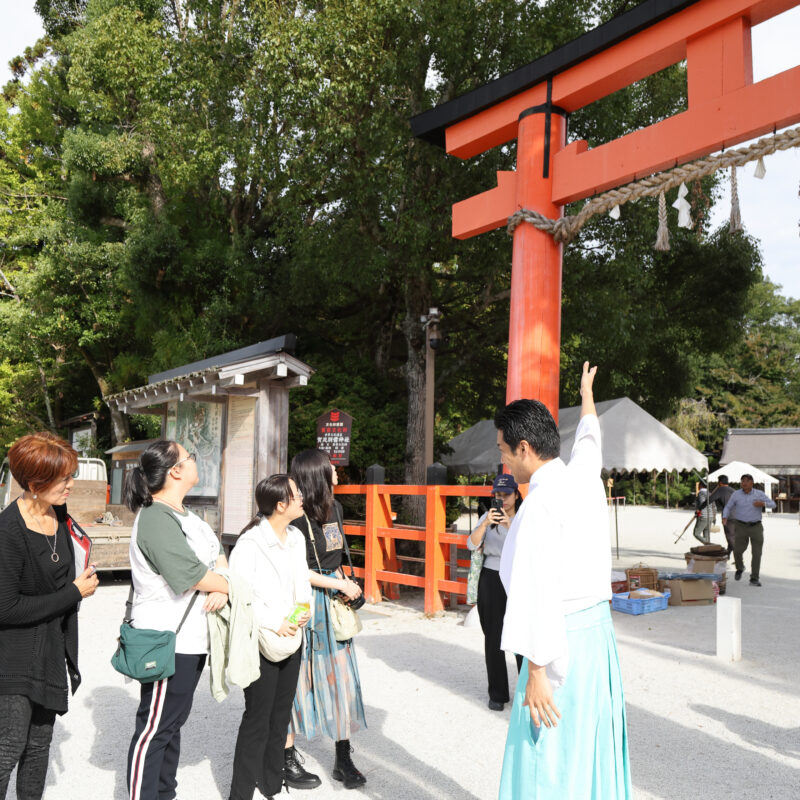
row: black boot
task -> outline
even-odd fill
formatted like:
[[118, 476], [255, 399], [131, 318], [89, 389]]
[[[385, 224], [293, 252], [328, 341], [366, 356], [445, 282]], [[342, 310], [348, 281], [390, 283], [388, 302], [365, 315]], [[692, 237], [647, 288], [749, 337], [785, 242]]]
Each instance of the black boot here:
[[284, 749], [284, 779], [287, 786], [296, 789], [313, 789], [321, 785], [321, 780], [318, 776], [307, 771], [303, 767], [304, 760], [294, 746]]
[[353, 763], [350, 755], [352, 751], [349, 740], [340, 740], [335, 742], [336, 752], [335, 762], [332, 774], [333, 778], [343, 782], [346, 789], [351, 789], [356, 788], [366, 783], [366, 779], [362, 773], [357, 769]]

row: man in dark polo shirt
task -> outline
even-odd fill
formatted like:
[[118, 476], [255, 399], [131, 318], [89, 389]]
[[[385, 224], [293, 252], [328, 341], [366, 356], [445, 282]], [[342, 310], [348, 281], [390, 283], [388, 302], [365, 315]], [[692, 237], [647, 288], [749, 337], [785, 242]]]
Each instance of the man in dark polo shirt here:
[[[714, 503], [719, 511], [722, 512], [729, 499], [733, 495], [734, 491], [728, 484], [728, 477], [725, 475], [720, 475], [718, 479], [718, 484], [711, 494], [709, 502]], [[735, 541], [735, 522], [732, 518], [724, 522], [723, 528], [727, 542], [728, 550], [728, 557], [733, 552]]]

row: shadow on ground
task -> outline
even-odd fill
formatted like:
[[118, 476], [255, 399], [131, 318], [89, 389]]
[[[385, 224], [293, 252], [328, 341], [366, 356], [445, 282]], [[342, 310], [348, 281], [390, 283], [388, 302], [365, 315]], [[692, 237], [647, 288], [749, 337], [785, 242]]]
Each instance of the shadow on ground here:
[[[435, 754], [439, 742], [430, 742], [430, 764], [414, 756], [394, 739], [383, 735], [382, 731], [387, 715], [385, 710], [366, 705], [366, 712], [369, 728], [355, 735], [352, 740], [354, 764], [367, 776], [367, 783], [358, 790], [358, 795], [380, 800], [487, 800], [473, 794], [463, 785], [453, 780], [436, 768]], [[334, 746], [332, 740], [321, 738], [308, 742], [298, 737], [297, 746], [304, 752], [312, 756], [322, 767], [323, 779], [332, 782], [335, 789], [340, 789], [343, 796], [353, 795], [330, 778], [334, 755]], [[421, 720], [420, 736], [424, 736], [424, 725]]]
[[[371, 658], [384, 661], [392, 670], [412, 673], [427, 681], [438, 685], [450, 692], [485, 707], [488, 699], [487, 675], [483, 653], [415, 633], [400, 633], [363, 637], [359, 642], [359, 651], [363, 651]], [[509, 680], [509, 696], [513, 697], [517, 674], [516, 665], [512, 656], [506, 656], [506, 663]], [[419, 653], [425, 653], [425, 659], [419, 659]]]
[[[628, 704], [629, 738], [634, 794], [645, 792], [664, 800], [692, 800], [706, 796], [722, 797], [785, 800], [797, 796], [798, 770], [744, 746], [737, 746], [711, 735], [704, 727], [689, 728], [681, 725], [679, 720], [668, 720]], [[745, 718], [737, 717], [736, 724], [749, 725]], [[727, 713], [716, 709], [707, 709], [717, 715]], [[755, 725], [764, 726], [754, 720], [750, 720]], [[661, 742], [670, 742], [668, 748]]]
[[735, 713], [735, 709], [731, 710], [720, 709], [715, 707], [702, 704], [693, 704], [689, 707], [697, 712], [724, 724], [726, 728], [750, 744], [773, 751], [777, 754], [788, 757], [797, 761], [800, 768], [800, 727], [793, 727], [787, 728], [769, 723], [741, 714]]

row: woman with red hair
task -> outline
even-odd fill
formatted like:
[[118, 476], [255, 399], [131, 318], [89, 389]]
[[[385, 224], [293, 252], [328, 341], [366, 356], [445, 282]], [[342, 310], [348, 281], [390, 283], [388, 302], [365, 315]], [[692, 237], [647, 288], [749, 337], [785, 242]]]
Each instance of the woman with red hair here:
[[25, 492], [0, 513], [0, 800], [5, 799], [11, 772], [18, 765], [16, 787], [18, 799], [39, 800], [43, 794], [55, 716], [67, 712], [68, 698], [67, 675], [74, 693], [79, 684], [77, 613], [80, 600], [93, 594], [99, 582], [92, 566], [80, 570], [78, 577], [65, 504], [71, 490], [78, 461], [77, 453], [68, 443], [47, 432], [24, 436], [9, 449], [8, 458], [12, 475]]

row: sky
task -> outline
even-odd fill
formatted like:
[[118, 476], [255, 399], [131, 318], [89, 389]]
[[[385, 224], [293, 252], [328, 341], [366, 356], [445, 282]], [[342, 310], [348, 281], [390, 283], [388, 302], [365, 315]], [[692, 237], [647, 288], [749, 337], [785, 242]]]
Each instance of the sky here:
[[[759, 240], [764, 260], [764, 272], [770, 280], [783, 287], [782, 294], [800, 299], [800, 158], [800, 147], [776, 153], [765, 159], [766, 176], [760, 180], [753, 177], [754, 163], [737, 170], [742, 221], [747, 232]], [[800, 64], [800, 5], [754, 28], [752, 32], [754, 81], [758, 81]], [[34, 0], [0, 0], [2, 23], [0, 27], [0, 86], [10, 78], [8, 61], [37, 39], [42, 33], [40, 21], [34, 10]], [[716, 227], [728, 218], [730, 211], [729, 188], [725, 180], [725, 192], [712, 211], [712, 224]]]

